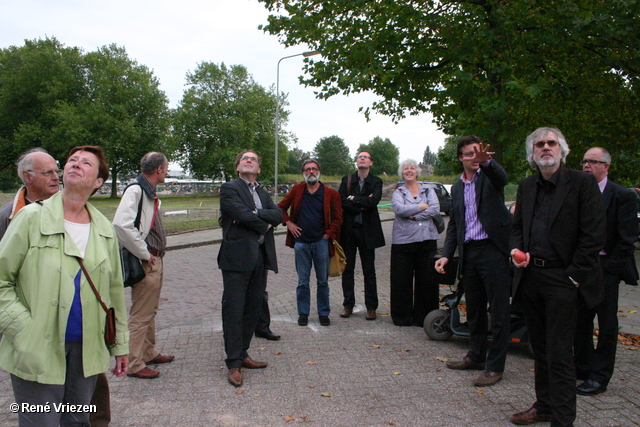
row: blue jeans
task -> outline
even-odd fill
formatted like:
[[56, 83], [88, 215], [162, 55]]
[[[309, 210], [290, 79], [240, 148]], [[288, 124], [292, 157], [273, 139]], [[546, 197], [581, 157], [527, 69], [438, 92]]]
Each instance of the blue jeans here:
[[310, 289], [309, 282], [312, 263], [315, 267], [315, 272], [317, 280], [317, 310], [319, 316], [329, 316], [330, 308], [328, 279], [329, 255], [329, 250], [328, 239], [323, 238], [312, 244], [306, 243], [296, 242], [294, 246], [295, 256], [295, 264], [298, 275], [298, 284], [296, 292], [298, 312], [299, 315], [309, 315], [310, 307]]

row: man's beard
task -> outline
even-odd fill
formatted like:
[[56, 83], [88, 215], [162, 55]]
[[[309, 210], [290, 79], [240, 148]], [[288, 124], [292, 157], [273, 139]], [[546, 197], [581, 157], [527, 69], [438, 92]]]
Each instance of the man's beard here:
[[312, 174], [306, 175], [304, 176], [306, 184], [312, 185], [316, 184], [319, 180], [320, 173], [319, 175], [319, 173], [316, 175]]

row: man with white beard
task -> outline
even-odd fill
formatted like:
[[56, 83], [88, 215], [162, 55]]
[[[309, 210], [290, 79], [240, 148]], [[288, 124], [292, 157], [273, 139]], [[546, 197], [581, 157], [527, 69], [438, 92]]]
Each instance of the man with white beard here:
[[299, 318], [297, 323], [301, 326], [307, 326], [310, 307], [310, 288], [309, 283], [312, 263], [315, 267], [317, 283], [317, 308], [320, 325], [330, 326], [330, 308], [328, 279], [329, 259], [334, 253], [333, 240], [337, 239], [342, 222], [341, 200], [338, 192], [320, 183], [320, 167], [316, 159], [308, 159], [303, 162], [302, 170], [304, 182], [295, 185], [278, 205], [283, 212], [283, 225], [287, 226], [286, 246], [294, 248], [296, 269], [298, 274], [298, 282], [296, 294]]

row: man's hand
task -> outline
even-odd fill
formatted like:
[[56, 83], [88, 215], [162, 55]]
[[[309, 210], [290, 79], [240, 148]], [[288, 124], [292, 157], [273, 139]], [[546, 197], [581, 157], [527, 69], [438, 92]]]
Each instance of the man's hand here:
[[445, 274], [445, 267], [448, 263], [448, 258], [446, 257], [442, 257], [436, 261], [435, 266], [435, 270], [440, 273], [443, 274]]
[[530, 253], [528, 252], [524, 255], [526, 255], [526, 259], [525, 260], [521, 262], [517, 262], [514, 256], [515, 252], [519, 250], [520, 249], [514, 248], [511, 252], [512, 261], [514, 265], [518, 268], [524, 268], [528, 266], [530, 262]]
[[147, 261], [149, 266], [154, 266], [156, 262], [156, 257], [153, 255], [151, 255], [148, 261]]
[[121, 356], [116, 356], [115, 358], [115, 362], [116, 360], [115, 366], [112, 372], [116, 377], [120, 377], [123, 376], [128, 373], [129, 365], [128, 355], [123, 355]]
[[495, 154], [495, 152], [489, 152], [490, 143], [483, 147], [483, 143], [479, 143], [480, 148], [479, 149], [474, 145], [473, 149], [474, 153], [474, 157], [470, 160], [473, 162], [483, 163], [488, 161], [491, 159], [491, 155]]
[[288, 231], [292, 233], [293, 237], [296, 238], [300, 236], [301, 234], [302, 229], [296, 225], [296, 224], [291, 221], [288, 221], [286, 224]]

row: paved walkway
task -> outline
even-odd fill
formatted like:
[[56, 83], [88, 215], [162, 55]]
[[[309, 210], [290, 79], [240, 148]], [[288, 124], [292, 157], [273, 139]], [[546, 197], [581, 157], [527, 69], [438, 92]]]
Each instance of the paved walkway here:
[[[511, 345], [504, 380], [492, 388], [483, 389], [471, 385], [478, 372], [462, 372], [445, 369], [446, 358], [459, 358], [467, 352], [468, 340], [455, 337], [445, 342], [430, 341], [420, 327], [399, 328], [393, 325], [389, 316], [389, 270], [391, 221], [383, 225], [388, 244], [376, 252], [380, 303], [378, 320], [366, 321], [364, 317], [362, 274], [357, 267], [357, 304], [355, 314], [349, 319], [340, 319], [342, 294], [339, 277], [330, 279], [332, 323], [328, 328], [319, 326], [313, 296], [310, 322], [307, 327], [298, 327], [295, 300], [296, 277], [292, 250], [284, 246], [284, 234], [276, 235], [280, 274], [270, 274], [268, 287], [272, 314], [272, 329], [283, 337], [278, 343], [255, 338], [249, 353], [256, 359], [270, 362], [265, 370], [245, 370], [245, 384], [239, 390], [227, 384], [220, 312], [222, 281], [216, 262], [219, 245], [187, 246], [214, 243], [220, 239], [220, 229], [172, 236], [168, 243], [173, 249], [165, 256], [165, 283], [157, 321], [159, 349], [164, 353], [177, 355], [174, 363], [158, 366], [162, 376], [153, 380], [110, 377], [113, 418], [112, 426], [288, 426], [303, 423], [318, 426], [510, 426], [508, 415], [528, 408], [534, 400], [532, 363], [525, 345]], [[578, 426], [640, 426], [640, 353], [619, 344], [616, 371], [606, 393], [595, 397], [578, 397]], [[640, 288], [620, 284], [621, 331], [640, 334]], [[13, 398], [8, 374], [0, 372], [0, 426], [17, 426], [17, 416], [8, 410]]]

